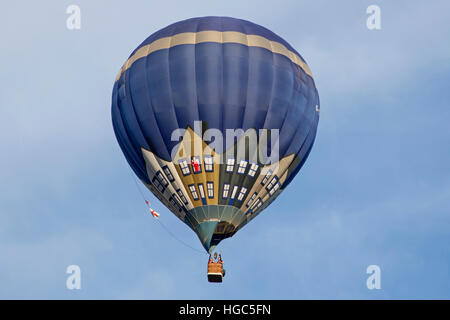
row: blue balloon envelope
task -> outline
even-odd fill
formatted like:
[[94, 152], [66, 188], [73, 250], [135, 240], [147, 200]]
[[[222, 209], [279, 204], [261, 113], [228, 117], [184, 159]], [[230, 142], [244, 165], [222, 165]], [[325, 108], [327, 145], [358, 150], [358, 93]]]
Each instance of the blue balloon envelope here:
[[220, 241], [233, 235], [269, 205], [293, 179], [305, 162], [314, 143], [319, 117], [319, 96], [310, 70], [305, 61], [291, 45], [268, 29], [248, 21], [226, 17], [203, 17], [177, 22], [152, 34], [134, 50], [121, 69], [114, 84], [112, 99], [112, 121], [117, 140], [129, 164], [137, 176], [164, 205], [196, 232], [206, 250], [211, 252]]

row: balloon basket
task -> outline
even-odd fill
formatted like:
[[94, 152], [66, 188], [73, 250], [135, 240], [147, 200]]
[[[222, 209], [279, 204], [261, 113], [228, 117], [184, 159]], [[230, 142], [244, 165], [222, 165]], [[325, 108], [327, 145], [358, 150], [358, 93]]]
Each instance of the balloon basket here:
[[221, 263], [208, 263], [208, 272], [207, 274], [209, 283], [210, 282], [221, 283], [223, 278], [225, 274], [225, 270], [223, 268], [223, 264]]

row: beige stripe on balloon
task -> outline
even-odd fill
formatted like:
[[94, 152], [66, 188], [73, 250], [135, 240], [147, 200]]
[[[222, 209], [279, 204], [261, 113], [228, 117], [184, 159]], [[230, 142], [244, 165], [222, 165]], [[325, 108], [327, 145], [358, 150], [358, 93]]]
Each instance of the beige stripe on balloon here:
[[222, 31], [203, 31], [199, 32], [189, 32], [177, 34], [170, 37], [161, 38], [153, 42], [138, 49], [124, 64], [116, 78], [116, 82], [120, 77], [133, 63], [139, 59], [147, 56], [156, 51], [170, 48], [179, 45], [205, 43], [205, 42], [222, 43], [235, 43], [249, 46], [250, 47], [257, 47], [264, 48], [270, 51], [284, 56], [291, 60], [294, 64], [298, 65], [305, 73], [312, 77], [312, 74], [307, 64], [294, 52], [285, 47], [284, 45], [278, 42], [269, 40], [261, 36], [255, 35], [248, 35], [240, 32], [230, 31], [220, 32]]

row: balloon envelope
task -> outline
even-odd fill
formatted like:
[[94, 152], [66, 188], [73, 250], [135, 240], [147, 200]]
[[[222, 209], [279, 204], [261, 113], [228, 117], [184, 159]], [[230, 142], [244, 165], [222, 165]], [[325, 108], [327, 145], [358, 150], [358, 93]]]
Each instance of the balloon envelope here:
[[319, 98], [310, 69], [298, 52], [284, 40], [267, 29], [247, 21], [224, 17], [203, 17], [177, 22], [152, 34], [134, 50], [120, 71], [114, 84], [112, 99], [112, 121], [117, 140], [129, 164], [140, 179], [164, 205], [196, 232], [206, 250], [211, 252], [220, 241], [233, 235], [269, 205], [295, 177], [307, 158], [315, 139], [319, 116]]

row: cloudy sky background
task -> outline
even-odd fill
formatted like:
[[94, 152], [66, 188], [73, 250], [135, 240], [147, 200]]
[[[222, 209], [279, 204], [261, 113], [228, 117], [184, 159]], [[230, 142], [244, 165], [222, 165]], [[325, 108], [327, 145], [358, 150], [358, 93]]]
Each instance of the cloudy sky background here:
[[[118, 4], [99, 0], [57, 1], [39, 2], [11, 1], [2, 6], [0, 25], [2, 70], [0, 80], [0, 298], [125, 299], [318, 299], [363, 299], [450, 298], [450, 87], [450, 4], [446, 1], [298, 1], [277, 1], [264, 5], [259, 1], [129, 1]], [[321, 117], [315, 145], [302, 171], [274, 204], [233, 237], [220, 243], [227, 271], [224, 283], [217, 286], [206, 281], [206, 256], [183, 246], [169, 235], [148, 213], [113, 134], [110, 112], [110, 98], [115, 75], [133, 49], [151, 33], [177, 20], [206, 15], [229, 16], [246, 19], [267, 27], [285, 39], [299, 51], [311, 67], [321, 99]], [[189, 245], [202, 250], [198, 237], [147, 192], [165, 225]], [[371, 3], [381, 6], [382, 30], [370, 32], [366, 27], [366, 9]], [[80, 265], [82, 275], [82, 290], [66, 290], [66, 267], [72, 264]], [[81, 30], [71, 31], [66, 28], [66, 7], [75, 3], [81, 7]], [[368, 290], [366, 268], [373, 263], [381, 267], [381, 290]]]

